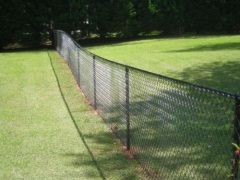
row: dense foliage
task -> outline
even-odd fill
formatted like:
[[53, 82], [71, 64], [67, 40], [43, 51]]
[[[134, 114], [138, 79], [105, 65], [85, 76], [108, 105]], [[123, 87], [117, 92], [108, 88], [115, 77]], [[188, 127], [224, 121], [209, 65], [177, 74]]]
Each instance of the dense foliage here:
[[67, 1], [61, 0], [0, 0], [0, 35], [1, 39], [0, 44], [0, 49], [10, 43], [15, 42], [33, 47], [38, 46], [43, 42], [50, 37], [50, 31], [52, 28], [65, 30], [75, 36], [81, 37], [85, 37], [91, 34], [98, 34], [102, 39], [110, 34], [114, 34], [120, 37], [130, 37], [139, 35], [141, 33], [147, 33], [156, 30], [168, 35], [175, 34], [192, 33], [196, 34], [217, 33], [224, 33], [232, 34], [240, 32], [240, 0], [149, 0], [71, 0]]

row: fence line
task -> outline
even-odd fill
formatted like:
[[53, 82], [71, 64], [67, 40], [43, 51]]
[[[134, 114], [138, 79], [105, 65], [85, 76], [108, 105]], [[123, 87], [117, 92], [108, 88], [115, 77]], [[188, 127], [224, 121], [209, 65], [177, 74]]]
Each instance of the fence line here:
[[54, 32], [56, 50], [67, 62], [79, 86], [93, 107], [127, 148], [134, 155], [151, 179], [226, 179], [228, 175], [233, 179], [239, 178], [238, 167], [239, 158], [235, 154], [235, 150], [232, 145], [233, 142], [239, 144], [240, 130], [240, 96], [211, 89], [137, 69], [104, 59], [84, 49], [70, 37], [67, 33], [58, 30]]

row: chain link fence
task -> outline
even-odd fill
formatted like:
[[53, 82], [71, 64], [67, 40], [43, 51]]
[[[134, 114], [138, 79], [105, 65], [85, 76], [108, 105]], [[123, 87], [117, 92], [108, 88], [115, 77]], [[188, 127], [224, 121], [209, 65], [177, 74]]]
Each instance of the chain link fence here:
[[145, 174], [151, 179], [218, 179], [239, 179], [238, 170], [238, 156], [235, 155], [235, 150], [231, 143], [239, 144], [240, 121], [240, 96], [222, 92], [151, 73], [110, 61], [91, 53], [84, 49], [72, 39], [69, 35], [62, 31], [54, 31], [55, 43], [56, 49], [59, 53], [67, 62], [79, 86], [93, 107], [131, 153], [139, 162]]

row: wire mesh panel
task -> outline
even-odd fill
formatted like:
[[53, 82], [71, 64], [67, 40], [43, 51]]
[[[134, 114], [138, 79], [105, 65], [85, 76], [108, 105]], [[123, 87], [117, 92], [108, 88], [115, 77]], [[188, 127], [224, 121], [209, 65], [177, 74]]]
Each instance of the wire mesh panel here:
[[92, 105], [94, 105], [94, 82], [93, 77], [94, 73], [93, 68], [93, 56], [91, 56], [83, 52], [82, 54], [81, 52], [80, 69], [80, 86], [83, 92]]
[[127, 148], [137, 159], [150, 179], [225, 179], [229, 177], [234, 180], [239, 178], [238, 167], [239, 156], [235, 155], [235, 150], [231, 143], [239, 144], [240, 121], [240, 96], [226, 93], [198, 86], [166, 77], [147, 72], [119, 64], [99, 57], [87, 51], [80, 46], [68, 35], [62, 31], [54, 31], [56, 48], [59, 53], [67, 62], [75, 78], [83, 92], [94, 108], [109, 126]]
[[109, 125], [113, 132], [121, 139], [124, 144], [126, 144], [126, 108], [125, 101], [126, 103], [125, 94], [125, 67], [123, 66], [111, 63], [101, 58], [97, 57], [96, 60], [96, 93], [97, 105], [96, 107], [98, 112], [101, 116]]
[[78, 56], [79, 48], [70, 42], [69, 41], [70, 46], [68, 47], [69, 59], [68, 57], [69, 61], [69, 65], [73, 75], [76, 80], [78, 79], [78, 69], [79, 61]]
[[130, 69], [130, 93], [131, 133], [131, 149], [152, 176], [164, 179], [225, 179], [231, 172], [232, 149], [231, 144], [233, 140], [233, 131], [234, 109], [235, 100], [234, 97], [220, 94], [212, 91], [181, 83], [171, 80], [144, 73], [134, 69]]

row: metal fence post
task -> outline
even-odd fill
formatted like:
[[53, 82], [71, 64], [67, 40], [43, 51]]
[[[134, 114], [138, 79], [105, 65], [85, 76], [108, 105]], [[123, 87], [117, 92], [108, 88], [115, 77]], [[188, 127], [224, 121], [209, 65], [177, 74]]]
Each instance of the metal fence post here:
[[96, 65], [95, 54], [93, 57], [93, 78], [94, 92], [94, 108], [96, 111], [97, 107], [96, 94]]
[[68, 63], [71, 70], [72, 72], [71, 65], [71, 61], [70, 48], [68, 44], [68, 60], [69, 62]]
[[77, 81], [80, 88], [80, 58], [79, 60], [80, 56], [79, 53], [80, 55], [80, 50], [78, 50], [78, 57], [77, 58], [78, 62], [78, 66], [77, 71], [78, 71], [77, 76], [78, 76]]
[[54, 31], [55, 30], [51, 29], [49, 31], [49, 38], [51, 42], [51, 48], [55, 48], [55, 42]]
[[127, 66], [125, 69], [125, 75], [126, 91], [126, 125], [127, 127], [126, 131], [127, 145], [127, 150], [130, 150], [130, 142], [131, 144], [130, 139], [130, 122], [129, 107], [129, 69]]
[[[234, 143], [237, 143], [235, 144], [240, 145], [240, 139], [239, 141], [240, 135], [240, 97], [238, 96], [236, 96], [235, 108], [235, 112], [234, 129]], [[238, 179], [239, 158], [239, 156], [235, 154], [235, 152], [236, 148], [234, 146], [233, 151], [233, 166], [232, 170], [233, 178], [231, 179], [236, 180]]]

